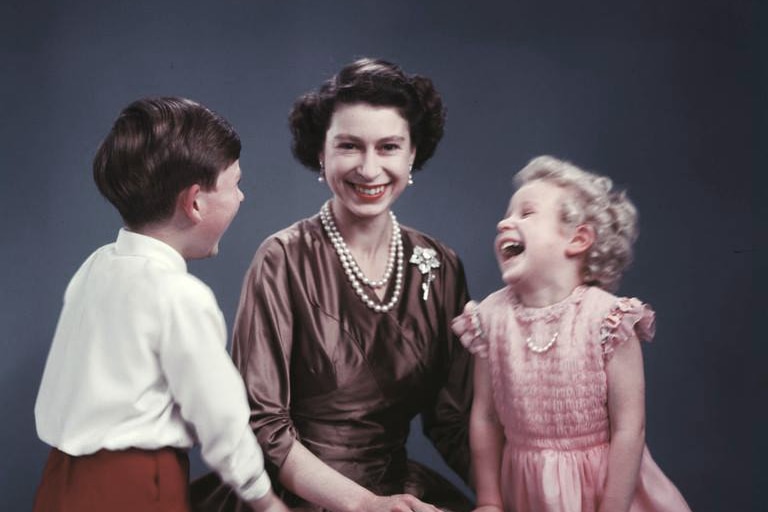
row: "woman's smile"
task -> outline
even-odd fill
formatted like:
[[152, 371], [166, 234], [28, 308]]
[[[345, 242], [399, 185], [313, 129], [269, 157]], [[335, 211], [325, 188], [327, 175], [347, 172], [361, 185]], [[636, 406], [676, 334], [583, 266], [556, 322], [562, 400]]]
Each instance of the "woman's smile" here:
[[388, 184], [376, 185], [374, 186], [350, 183], [349, 185], [352, 187], [359, 198], [365, 201], [375, 201], [383, 197], [386, 191]]

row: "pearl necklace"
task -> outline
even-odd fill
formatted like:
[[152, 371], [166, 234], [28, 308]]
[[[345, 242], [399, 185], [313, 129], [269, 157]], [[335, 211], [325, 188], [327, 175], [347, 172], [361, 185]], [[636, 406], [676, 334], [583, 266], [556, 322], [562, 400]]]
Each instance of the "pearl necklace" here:
[[[371, 309], [381, 313], [390, 311], [398, 301], [402, 287], [403, 273], [403, 247], [400, 227], [394, 214], [390, 210], [389, 214], [392, 224], [392, 234], [385, 273], [379, 281], [368, 279], [363, 273], [340, 233], [334, 221], [330, 208], [330, 200], [322, 206], [320, 213], [320, 219], [324, 229], [331, 241], [338, 256], [350, 284], [364, 304]], [[363, 284], [372, 288], [379, 288], [385, 285], [389, 280], [395, 270], [395, 282], [392, 297], [386, 304], [379, 304], [368, 296], [364, 289]]]
[[511, 296], [515, 311], [516, 319], [521, 327], [524, 325], [531, 331], [533, 322], [541, 322], [545, 324], [557, 323], [557, 329], [545, 345], [537, 345], [532, 334], [526, 338], [525, 343], [526, 347], [531, 351], [537, 354], [542, 354], [550, 350], [555, 344], [559, 336], [559, 332], [561, 328], [561, 321], [567, 307], [572, 304], [579, 306], [587, 287], [583, 286], [579, 286], [565, 299], [556, 304], [541, 308], [524, 308], [510, 288]]
[[536, 345], [531, 335], [526, 340], [526, 345], [528, 349], [535, 353], [540, 354], [548, 351], [555, 343], [559, 335], [559, 331], [556, 331], [550, 340], [546, 345], [542, 346]]

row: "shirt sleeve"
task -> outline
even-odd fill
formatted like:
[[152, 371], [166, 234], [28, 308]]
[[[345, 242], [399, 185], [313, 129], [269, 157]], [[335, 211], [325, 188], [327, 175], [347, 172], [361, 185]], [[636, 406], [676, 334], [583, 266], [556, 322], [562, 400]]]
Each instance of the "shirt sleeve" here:
[[291, 391], [290, 374], [290, 356], [292, 348], [293, 324], [290, 273], [291, 260], [287, 256], [282, 243], [276, 239], [269, 239], [259, 248], [245, 277], [233, 333], [233, 358], [245, 382], [250, 412], [250, 425], [264, 450], [268, 471], [276, 478], [278, 468], [282, 466], [297, 436], [290, 414]]
[[259, 499], [271, 488], [269, 478], [264, 469], [263, 455], [248, 424], [249, 413], [243, 383], [226, 350], [226, 328], [224, 319], [211, 290], [201, 282], [187, 275], [166, 287], [170, 291], [165, 312], [166, 326], [159, 348], [160, 361], [171, 392], [183, 418], [194, 430], [201, 447], [202, 458], [214, 470], [245, 500]]
[[472, 398], [472, 372], [471, 357], [450, 329], [450, 320], [460, 314], [469, 299], [466, 281], [462, 263], [452, 252], [446, 251], [443, 258], [442, 273], [440, 277], [442, 298], [440, 339], [435, 341], [444, 348], [442, 384], [437, 391], [433, 404], [422, 412], [422, 424], [425, 435], [429, 438], [451, 468], [467, 482], [469, 474], [470, 458], [468, 436], [469, 420]]

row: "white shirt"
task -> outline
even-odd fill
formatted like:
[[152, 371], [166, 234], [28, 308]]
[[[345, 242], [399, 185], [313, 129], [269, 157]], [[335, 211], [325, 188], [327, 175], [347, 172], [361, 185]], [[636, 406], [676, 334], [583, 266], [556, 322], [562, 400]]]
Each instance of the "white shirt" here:
[[204, 283], [187, 272], [186, 260], [173, 248], [157, 239], [120, 229], [116, 242], [98, 249], [82, 265], [68, 285], [35, 407], [37, 434], [45, 442], [72, 456], [88, 455], [101, 449], [118, 450], [132, 447], [151, 450], [166, 447], [189, 448], [199, 440], [203, 459], [247, 501], [263, 496], [271, 486], [264, 469], [262, 452], [249, 426], [249, 411], [244, 385], [227, 352], [225, 322], [212, 291]]

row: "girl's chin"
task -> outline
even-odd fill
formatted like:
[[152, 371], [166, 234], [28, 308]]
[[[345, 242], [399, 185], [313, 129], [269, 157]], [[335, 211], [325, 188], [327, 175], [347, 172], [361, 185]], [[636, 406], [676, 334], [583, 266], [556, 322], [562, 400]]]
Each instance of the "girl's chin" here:
[[511, 282], [517, 282], [521, 276], [518, 268], [514, 261], [506, 260], [500, 260], [499, 264], [502, 280], [508, 284], [511, 284]]
[[506, 284], [510, 286], [514, 286], [520, 283], [521, 280], [519, 274], [512, 272], [502, 272], [502, 281]]

